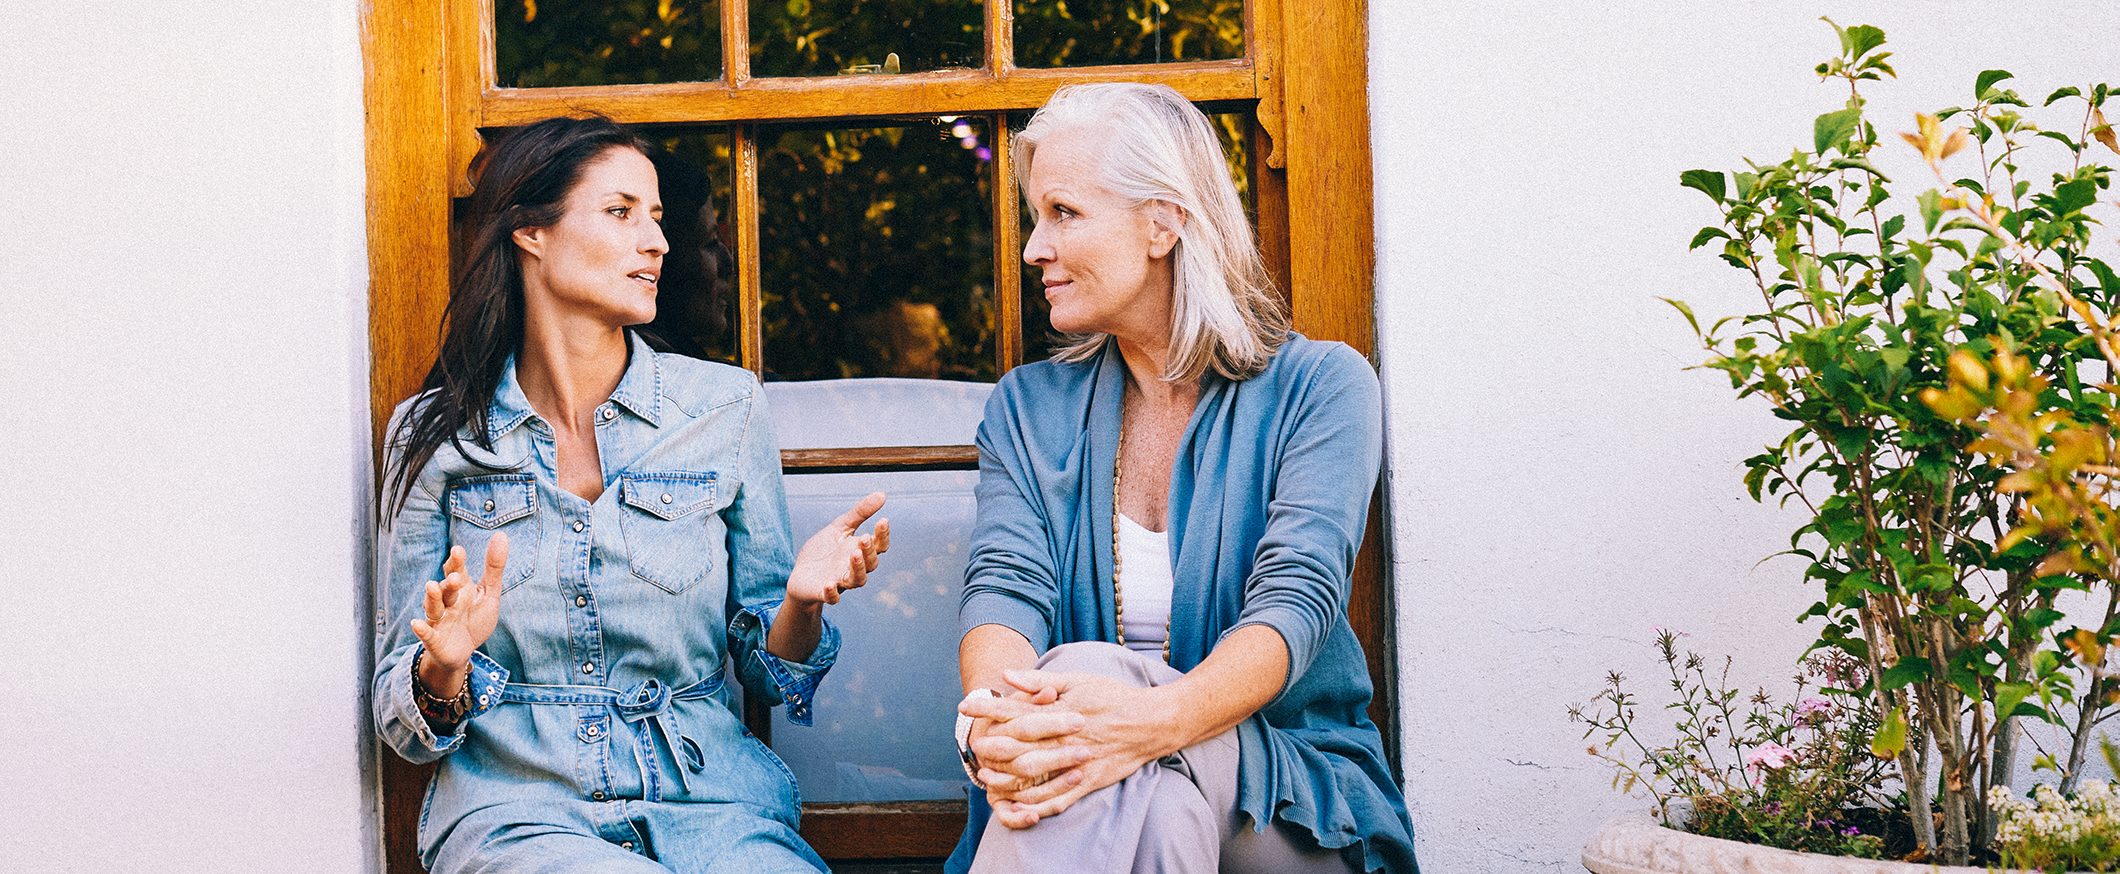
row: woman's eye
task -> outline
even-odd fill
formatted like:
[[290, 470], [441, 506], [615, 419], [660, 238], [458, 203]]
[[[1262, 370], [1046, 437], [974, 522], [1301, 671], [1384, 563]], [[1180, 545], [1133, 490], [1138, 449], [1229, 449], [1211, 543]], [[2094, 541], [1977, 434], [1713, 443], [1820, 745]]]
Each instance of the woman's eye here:
[[1076, 215], [1073, 210], [1065, 206], [1055, 206], [1054, 210], [1056, 217], [1063, 219], [1070, 218]]
[[629, 217], [630, 213], [630, 207], [622, 206], [618, 206], [607, 209], [607, 212], [621, 219], [625, 219]]

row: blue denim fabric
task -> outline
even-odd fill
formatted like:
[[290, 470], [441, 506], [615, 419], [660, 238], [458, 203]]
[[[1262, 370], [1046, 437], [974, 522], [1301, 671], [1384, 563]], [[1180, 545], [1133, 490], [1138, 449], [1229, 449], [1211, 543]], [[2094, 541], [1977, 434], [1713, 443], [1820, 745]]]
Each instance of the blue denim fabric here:
[[[420, 817], [422, 861], [438, 872], [482, 869], [532, 852], [564, 871], [654, 861], [677, 870], [822, 870], [822, 862], [795, 836], [800, 794], [785, 764], [742, 726], [723, 676], [731, 661], [745, 694], [789, 705], [792, 722], [809, 725], [812, 694], [837, 655], [839, 632], [828, 624], [817, 650], [804, 663], [781, 660], [763, 648], [792, 565], [792, 548], [777, 447], [758, 383], [747, 371], [652, 351], [635, 336], [622, 382], [594, 415], [606, 490], [593, 504], [557, 486], [553, 434], [524, 399], [511, 359], [494, 398], [488, 432], [494, 451], [444, 445], [417, 475], [407, 501], [380, 532], [374, 718], [383, 741], [410, 762], [441, 762]], [[418, 644], [409, 623], [423, 614], [424, 584], [439, 577], [450, 545], [464, 546], [474, 575], [494, 532], [511, 538], [498, 629], [473, 659], [473, 709], [453, 736], [437, 736], [414, 704], [411, 667]]]

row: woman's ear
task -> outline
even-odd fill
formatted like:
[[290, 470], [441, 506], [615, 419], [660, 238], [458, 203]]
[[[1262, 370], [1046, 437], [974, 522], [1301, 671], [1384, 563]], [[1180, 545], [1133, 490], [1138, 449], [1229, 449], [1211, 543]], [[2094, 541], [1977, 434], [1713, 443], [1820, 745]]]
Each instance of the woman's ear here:
[[1185, 211], [1176, 205], [1158, 200], [1151, 205], [1150, 222], [1149, 255], [1158, 259], [1168, 256], [1178, 242], [1187, 218]]
[[542, 228], [534, 227], [523, 227], [514, 231], [511, 236], [513, 241], [520, 250], [533, 257], [541, 257], [542, 241]]

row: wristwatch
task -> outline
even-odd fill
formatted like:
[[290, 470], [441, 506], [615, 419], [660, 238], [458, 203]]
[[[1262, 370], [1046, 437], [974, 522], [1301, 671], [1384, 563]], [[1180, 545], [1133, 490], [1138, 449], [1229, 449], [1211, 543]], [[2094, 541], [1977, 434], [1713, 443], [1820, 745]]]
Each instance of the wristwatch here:
[[[964, 714], [960, 711], [955, 721], [954, 736], [961, 763], [970, 782], [984, 792], [986, 788], [977, 775], [980, 766], [975, 755], [969, 745], [970, 733], [975, 721], [974, 717]], [[960, 703], [978, 698], [1001, 698], [994, 690], [984, 687], [971, 689], [963, 698]]]

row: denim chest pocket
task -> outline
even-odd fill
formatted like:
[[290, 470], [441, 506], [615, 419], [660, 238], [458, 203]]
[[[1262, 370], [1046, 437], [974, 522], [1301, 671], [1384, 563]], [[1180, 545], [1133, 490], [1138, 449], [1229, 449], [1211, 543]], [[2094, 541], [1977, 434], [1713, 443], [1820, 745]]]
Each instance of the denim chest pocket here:
[[671, 594], [681, 594], [704, 579], [709, 568], [723, 559], [724, 529], [717, 512], [729, 504], [735, 493], [735, 482], [711, 471], [622, 474], [620, 485], [622, 502], [621, 526], [632, 574]]
[[535, 483], [532, 474], [496, 474], [463, 478], [449, 483], [448, 505], [451, 516], [450, 541], [465, 548], [466, 573], [475, 579], [482, 570], [485, 551], [494, 533], [506, 533], [509, 538], [509, 554], [504, 573], [504, 592], [527, 580], [535, 571], [538, 541]]

